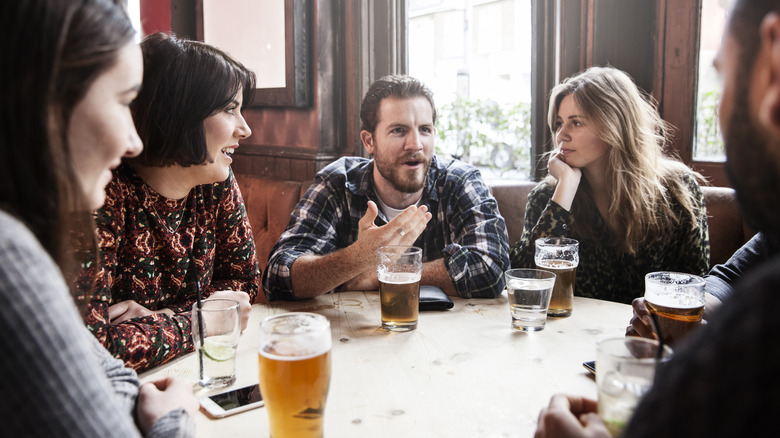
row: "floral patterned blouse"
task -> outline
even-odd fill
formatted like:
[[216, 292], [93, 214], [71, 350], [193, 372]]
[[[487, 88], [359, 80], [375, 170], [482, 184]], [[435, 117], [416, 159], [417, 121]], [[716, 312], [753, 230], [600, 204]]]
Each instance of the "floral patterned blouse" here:
[[[575, 295], [626, 303], [644, 295], [644, 275], [656, 271], [677, 271], [703, 276], [708, 272], [710, 249], [706, 209], [701, 189], [691, 174], [684, 178], [695, 198], [696, 225], [686, 218], [677, 228], [667, 230], [661, 238], [642, 243], [635, 254], [630, 254], [608, 245], [610, 231], [600, 217], [595, 225], [596, 235], [602, 238], [584, 238], [571, 227], [573, 214], [551, 200], [555, 188], [547, 182], [542, 182], [529, 193], [522, 238], [509, 249], [512, 268], [534, 268], [535, 240], [542, 237], [569, 237], [578, 241], [580, 261], [576, 272]], [[677, 202], [672, 206], [678, 216], [688, 215]]]
[[[89, 329], [112, 354], [139, 371], [160, 365], [193, 350], [190, 321], [191, 308], [196, 299], [196, 281], [200, 282], [203, 298], [219, 290], [241, 290], [247, 292], [252, 302], [258, 293], [260, 274], [253, 237], [241, 194], [232, 172], [224, 182], [197, 186], [183, 200], [168, 199], [155, 192], [128, 165], [124, 164], [114, 171], [114, 178], [108, 186], [105, 204], [95, 215], [100, 253], [100, 262], [86, 319]], [[119, 324], [109, 324], [108, 306], [132, 299], [150, 310], [168, 308], [174, 312], [173, 316], [161, 314], [135, 318]], [[90, 278], [96, 267], [95, 263], [87, 263], [81, 277], [81, 290], [89, 290]]]

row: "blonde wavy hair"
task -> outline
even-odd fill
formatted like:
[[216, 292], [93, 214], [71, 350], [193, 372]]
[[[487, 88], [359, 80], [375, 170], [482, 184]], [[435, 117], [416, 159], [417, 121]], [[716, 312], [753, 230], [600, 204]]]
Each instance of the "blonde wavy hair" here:
[[[611, 244], [633, 255], [642, 243], [656, 239], [669, 229], [678, 226], [687, 217], [677, 217], [673, 208], [675, 201], [682, 206], [693, 227], [697, 226], [696, 201], [685, 176], [704, 182], [703, 177], [690, 169], [675, 157], [664, 153], [672, 127], [660, 118], [651, 96], [644, 96], [626, 73], [611, 67], [592, 67], [554, 86], [549, 100], [548, 123], [554, 139], [556, 132], [556, 118], [560, 104], [565, 96], [570, 95], [583, 114], [590, 122], [591, 132], [608, 144], [607, 189], [609, 215], [617, 218], [617, 226], [624, 231], [623, 235], [612, 236]], [[572, 207], [573, 225], [581, 234], [594, 236], [593, 225], [598, 214], [584, 177]], [[555, 178], [547, 176], [548, 183], [555, 184]]]

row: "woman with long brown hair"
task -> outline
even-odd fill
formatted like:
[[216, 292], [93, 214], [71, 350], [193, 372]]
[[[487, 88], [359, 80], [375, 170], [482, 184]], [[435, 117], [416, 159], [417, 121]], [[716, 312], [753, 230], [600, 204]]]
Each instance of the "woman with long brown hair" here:
[[529, 195], [522, 238], [510, 248], [512, 267], [534, 267], [535, 240], [542, 237], [569, 237], [578, 241], [580, 260], [576, 275], [575, 295], [629, 303], [635, 298], [643, 295], [645, 273], [666, 270], [704, 275], [709, 267], [709, 244], [705, 205], [699, 183], [702, 178], [678, 160], [665, 154], [669, 127], [660, 117], [651, 101], [644, 96], [626, 73], [612, 67], [593, 67], [564, 81], [552, 89], [547, 122], [557, 144], [548, 161], [549, 174]]

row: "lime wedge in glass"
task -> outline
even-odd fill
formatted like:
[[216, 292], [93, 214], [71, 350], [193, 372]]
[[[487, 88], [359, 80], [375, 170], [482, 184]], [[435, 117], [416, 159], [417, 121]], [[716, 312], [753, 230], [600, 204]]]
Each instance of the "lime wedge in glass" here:
[[203, 345], [203, 351], [206, 356], [215, 361], [225, 361], [233, 358], [235, 354], [235, 350], [232, 346], [211, 338], [206, 338]]

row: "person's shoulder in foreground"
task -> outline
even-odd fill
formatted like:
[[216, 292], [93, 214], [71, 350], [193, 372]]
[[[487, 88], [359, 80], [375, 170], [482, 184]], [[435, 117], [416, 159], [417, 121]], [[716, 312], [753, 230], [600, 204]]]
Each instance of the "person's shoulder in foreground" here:
[[[134, 371], [110, 355], [84, 327], [57, 267], [42, 248], [28, 228], [0, 209], [0, 298], [5, 304], [0, 310], [0, 324], [5, 334], [0, 340], [0, 349], [6, 352], [0, 367], [4, 378], [0, 383], [3, 429], [10, 436], [132, 436], [136, 429], [130, 415], [105, 415], [110, 412], [121, 413], [134, 411], [140, 383]], [[155, 424], [148, 436], [194, 436], [194, 421], [181, 409], [169, 412]]]
[[683, 347], [677, 349], [674, 362], [660, 369], [651, 389], [638, 406], [626, 431], [628, 437], [644, 437], [675, 436], [688, 437], [739, 436], [747, 430], [758, 431], [760, 435], [776, 428], [776, 416], [780, 411], [780, 380], [774, 378], [780, 368], [780, 344], [775, 339], [778, 328], [777, 310], [780, 306], [780, 258], [776, 257], [755, 270], [738, 284], [734, 294], [726, 300], [710, 322], [692, 334]]
[[767, 237], [765, 233], [758, 232], [729, 258], [725, 263], [716, 265], [712, 268], [706, 277], [706, 292], [715, 297], [719, 301], [724, 301], [732, 292], [734, 283], [754, 267], [761, 264], [780, 252], [780, 245]]

